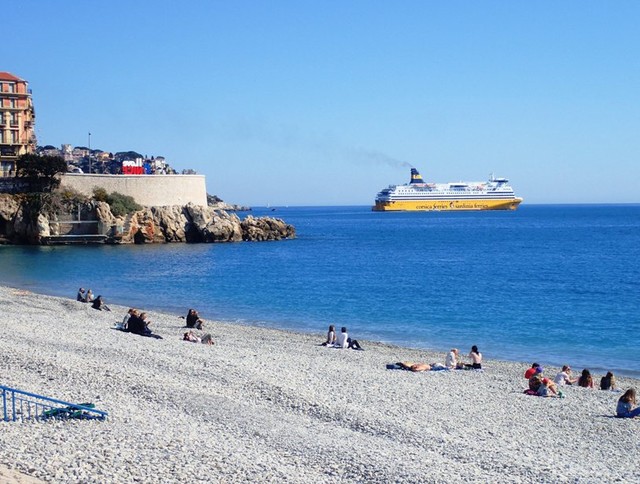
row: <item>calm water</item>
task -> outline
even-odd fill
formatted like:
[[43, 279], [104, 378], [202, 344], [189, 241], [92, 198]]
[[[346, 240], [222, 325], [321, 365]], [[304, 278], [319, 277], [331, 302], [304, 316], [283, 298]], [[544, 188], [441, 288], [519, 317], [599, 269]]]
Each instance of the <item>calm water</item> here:
[[353, 337], [442, 350], [456, 345], [466, 351], [476, 343], [487, 357], [561, 365], [566, 362], [577, 368], [608, 369], [640, 377], [640, 206], [523, 206], [515, 212], [445, 213], [372, 213], [368, 207], [286, 208], [275, 212], [254, 210], [253, 215], [276, 215], [295, 225], [300, 238], [284, 242], [199, 245], [60, 247], [0, 247], [0, 283], [73, 298], [79, 286], [90, 287], [108, 301], [150, 309], [164, 309], [183, 315], [189, 307], [197, 307], [203, 317], [322, 333], [329, 323], [348, 326]]

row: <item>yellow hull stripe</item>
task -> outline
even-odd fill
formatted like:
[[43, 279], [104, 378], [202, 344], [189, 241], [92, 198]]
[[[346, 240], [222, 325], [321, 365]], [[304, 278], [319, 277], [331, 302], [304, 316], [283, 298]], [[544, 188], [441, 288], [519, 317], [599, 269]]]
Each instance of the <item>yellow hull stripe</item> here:
[[372, 208], [373, 211], [470, 211], [493, 210], [515, 210], [522, 201], [521, 197], [512, 199], [498, 199], [494, 200], [488, 199], [443, 200], [406, 200], [400, 201], [378, 202]]

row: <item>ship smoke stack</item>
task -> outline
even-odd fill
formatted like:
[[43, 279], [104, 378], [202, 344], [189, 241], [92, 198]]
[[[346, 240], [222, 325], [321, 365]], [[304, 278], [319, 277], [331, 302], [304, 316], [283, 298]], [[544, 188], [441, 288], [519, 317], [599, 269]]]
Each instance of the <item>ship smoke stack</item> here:
[[425, 182], [424, 181], [417, 169], [413, 168], [411, 170], [411, 178], [410, 183], [413, 184], [422, 184]]

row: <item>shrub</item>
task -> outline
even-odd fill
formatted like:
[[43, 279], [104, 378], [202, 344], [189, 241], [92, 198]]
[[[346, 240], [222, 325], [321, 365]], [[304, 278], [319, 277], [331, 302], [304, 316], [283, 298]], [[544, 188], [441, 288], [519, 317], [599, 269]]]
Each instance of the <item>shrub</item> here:
[[111, 211], [114, 216], [122, 216], [142, 209], [143, 207], [136, 202], [133, 197], [121, 194], [117, 192], [113, 192], [106, 197], [106, 202], [109, 204]]
[[93, 190], [93, 198], [97, 201], [103, 202], [107, 202], [108, 200], [108, 194], [106, 190], [104, 188], [95, 186]]
[[72, 204], [84, 203], [88, 201], [88, 197], [74, 189], [66, 186], [64, 186], [54, 192], [60, 196], [63, 203]]

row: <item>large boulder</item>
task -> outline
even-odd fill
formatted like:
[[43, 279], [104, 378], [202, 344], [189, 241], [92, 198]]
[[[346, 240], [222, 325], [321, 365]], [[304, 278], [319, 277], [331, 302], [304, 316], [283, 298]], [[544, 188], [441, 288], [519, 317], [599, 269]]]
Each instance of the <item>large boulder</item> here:
[[152, 207], [151, 211], [155, 225], [158, 227], [163, 234], [165, 242], [184, 242], [187, 240], [186, 235], [188, 220], [185, 214], [185, 208], [180, 206], [168, 206], [164, 207]]
[[242, 239], [246, 241], [256, 241], [277, 240], [289, 238], [295, 238], [295, 228], [282, 220], [268, 217], [256, 218], [252, 216], [248, 216], [241, 222], [242, 234]]
[[166, 242], [165, 236], [160, 227], [156, 225], [152, 210], [149, 207], [132, 214], [129, 221], [129, 230], [123, 235], [122, 242], [129, 243], [133, 242], [137, 244], [150, 243], [161, 243]]
[[242, 235], [239, 218], [234, 214], [229, 214], [224, 211], [214, 209], [210, 207], [206, 207], [190, 204], [185, 207], [191, 221], [189, 229], [190, 236], [188, 242], [233, 242], [242, 240]]

